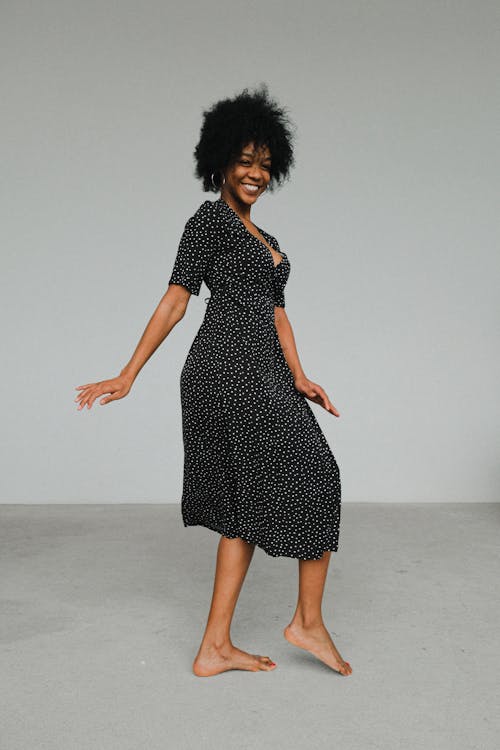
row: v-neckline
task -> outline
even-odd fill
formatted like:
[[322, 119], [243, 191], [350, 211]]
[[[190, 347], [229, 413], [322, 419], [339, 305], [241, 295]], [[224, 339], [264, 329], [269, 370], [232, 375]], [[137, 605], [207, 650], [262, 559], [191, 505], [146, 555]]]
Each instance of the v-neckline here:
[[[264, 246], [268, 253], [272, 262], [274, 269], [276, 269], [283, 263], [285, 256], [279, 250], [274, 250], [281, 256], [281, 260], [276, 264], [274, 262], [274, 258], [268, 246], [264, 243], [249, 230], [244, 223], [241, 218], [233, 208], [222, 198], [218, 198], [217, 200], [225, 205], [236, 218], [246, 232], [258, 242], [259, 244]], [[254, 225], [264, 237], [267, 233], [260, 228], [256, 225]]]

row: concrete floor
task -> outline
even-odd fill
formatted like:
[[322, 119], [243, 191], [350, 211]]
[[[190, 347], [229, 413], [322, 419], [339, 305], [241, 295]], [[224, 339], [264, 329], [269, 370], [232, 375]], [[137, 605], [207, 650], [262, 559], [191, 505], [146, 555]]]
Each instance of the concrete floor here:
[[295, 606], [297, 561], [287, 558], [271, 558], [257, 548], [239, 600], [232, 629], [233, 643], [247, 650], [270, 655], [279, 666], [272, 672], [227, 672], [212, 678], [195, 678], [190, 669], [204, 628], [211, 595], [218, 534], [200, 527], [183, 528], [178, 505], [0, 506], [1, 534], [1, 750], [145, 750], [184, 749], [292, 750], [296, 748], [358, 750], [496, 750], [500, 746], [499, 695], [500, 656], [498, 583], [500, 504], [369, 504], [343, 503], [339, 552], [332, 554], [324, 601], [324, 619], [340, 652], [352, 664], [353, 674], [345, 678], [285, 641], [281, 633]]

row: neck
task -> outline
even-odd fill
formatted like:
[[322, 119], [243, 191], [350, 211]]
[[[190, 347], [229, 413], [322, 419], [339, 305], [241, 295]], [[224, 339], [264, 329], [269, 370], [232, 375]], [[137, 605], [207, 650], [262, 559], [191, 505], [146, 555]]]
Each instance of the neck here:
[[251, 206], [243, 202], [238, 199], [233, 195], [223, 190], [221, 192], [220, 199], [227, 203], [233, 210], [243, 220], [241, 221], [251, 222], [250, 215]]

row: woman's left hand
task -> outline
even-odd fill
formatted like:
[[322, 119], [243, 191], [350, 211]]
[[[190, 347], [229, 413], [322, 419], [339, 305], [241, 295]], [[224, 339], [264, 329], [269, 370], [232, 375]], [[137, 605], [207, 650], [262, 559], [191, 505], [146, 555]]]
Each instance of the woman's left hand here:
[[294, 382], [295, 388], [307, 398], [312, 401], [319, 404], [329, 412], [338, 417], [340, 414], [330, 401], [326, 393], [322, 387], [307, 378], [303, 377], [295, 380]]

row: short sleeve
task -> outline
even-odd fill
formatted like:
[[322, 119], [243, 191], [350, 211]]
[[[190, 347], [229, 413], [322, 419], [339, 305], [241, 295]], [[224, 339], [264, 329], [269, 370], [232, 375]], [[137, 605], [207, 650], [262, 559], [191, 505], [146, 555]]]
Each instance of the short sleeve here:
[[279, 288], [278, 289], [276, 284], [275, 283], [274, 304], [276, 306], [283, 307], [284, 309], [285, 305], [284, 289], [283, 287]]
[[185, 286], [191, 294], [198, 295], [213, 253], [217, 238], [216, 226], [213, 203], [207, 199], [186, 222], [179, 244], [172, 271], [168, 284], [179, 284]]

